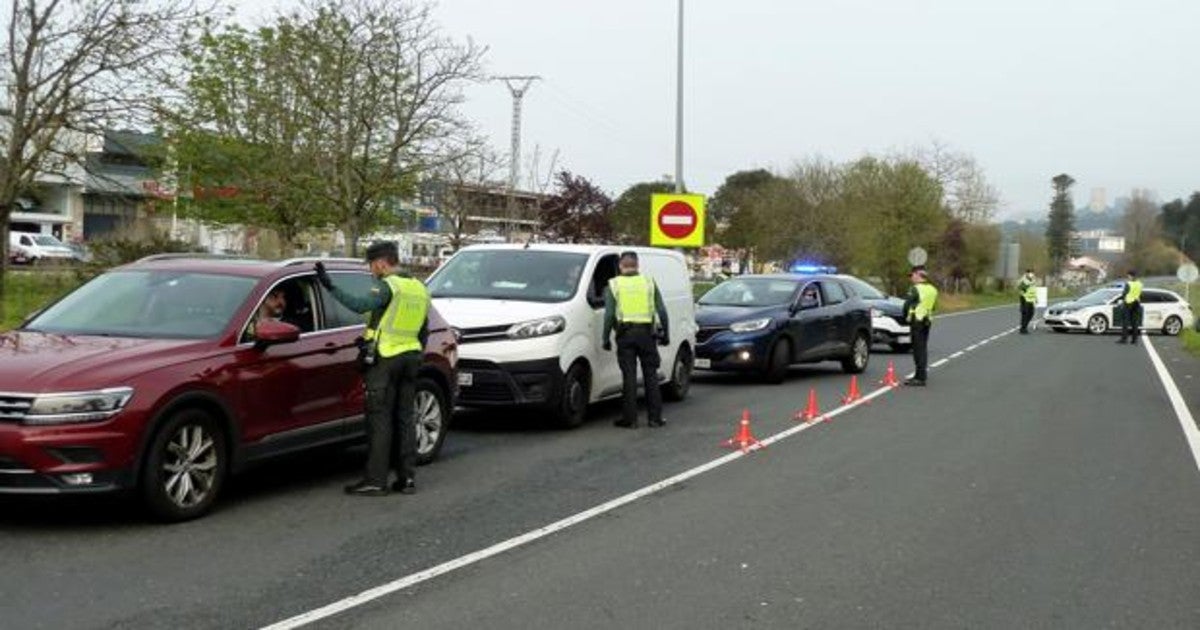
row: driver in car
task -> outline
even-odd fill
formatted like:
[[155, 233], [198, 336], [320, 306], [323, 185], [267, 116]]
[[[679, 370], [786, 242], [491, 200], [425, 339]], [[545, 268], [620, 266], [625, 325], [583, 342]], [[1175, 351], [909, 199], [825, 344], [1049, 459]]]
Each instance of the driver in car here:
[[287, 306], [286, 293], [284, 289], [280, 286], [275, 286], [267, 296], [252, 319], [247, 329], [247, 337], [252, 338], [256, 337], [256, 330], [258, 322], [266, 320], [282, 321], [285, 310]]

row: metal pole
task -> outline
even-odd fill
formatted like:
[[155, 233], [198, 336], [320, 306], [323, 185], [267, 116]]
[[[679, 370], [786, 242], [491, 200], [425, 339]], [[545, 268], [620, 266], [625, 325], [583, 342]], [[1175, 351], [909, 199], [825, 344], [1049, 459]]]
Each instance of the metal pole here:
[[684, 38], [684, 0], [678, 0], [677, 67], [677, 103], [676, 114], [675, 189], [676, 193], [683, 193], [685, 189], [683, 178], [683, 110]]

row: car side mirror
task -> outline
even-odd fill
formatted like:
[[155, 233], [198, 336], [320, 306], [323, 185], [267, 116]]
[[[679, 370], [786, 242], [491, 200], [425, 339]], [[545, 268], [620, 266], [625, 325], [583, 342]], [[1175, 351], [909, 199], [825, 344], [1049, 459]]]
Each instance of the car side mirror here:
[[255, 327], [255, 344], [257, 348], [264, 349], [270, 346], [297, 342], [300, 338], [301, 330], [293, 324], [272, 320], [264, 320], [257, 323]]

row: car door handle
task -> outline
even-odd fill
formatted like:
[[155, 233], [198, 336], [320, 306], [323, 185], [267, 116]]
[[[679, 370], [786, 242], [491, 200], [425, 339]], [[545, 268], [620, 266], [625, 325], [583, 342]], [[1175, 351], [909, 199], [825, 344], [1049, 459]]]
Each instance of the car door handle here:
[[324, 345], [322, 352], [328, 354], [334, 354], [338, 352], [340, 348], [339, 345], [333, 342], [329, 342]]

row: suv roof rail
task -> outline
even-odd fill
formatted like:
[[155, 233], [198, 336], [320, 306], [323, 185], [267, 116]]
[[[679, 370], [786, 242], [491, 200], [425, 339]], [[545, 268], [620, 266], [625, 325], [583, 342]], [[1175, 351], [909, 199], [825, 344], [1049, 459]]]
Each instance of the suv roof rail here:
[[305, 256], [307, 257], [297, 257], [284, 260], [279, 262], [279, 266], [293, 266], [310, 263], [321, 262], [347, 263], [361, 265], [365, 264], [364, 260], [356, 258], [338, 257]]
[[219, 254], [200, 252], [191, 252], [189, 253], [179, 252], [167, 253], [154, 254], [138, 259], [136, 263], [168, 260], [191, 259], [232, 260], [251, 260], [252, 258], [247, 256], [234, 254]]

